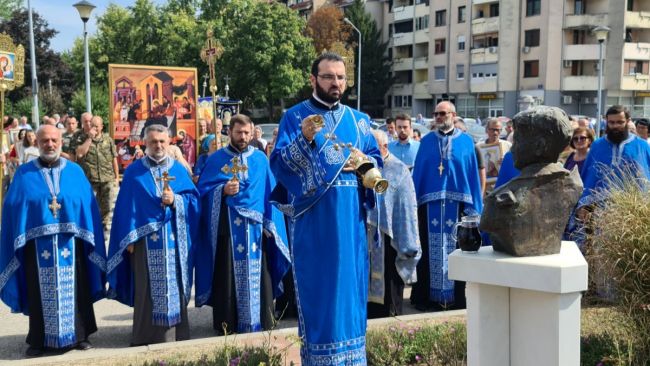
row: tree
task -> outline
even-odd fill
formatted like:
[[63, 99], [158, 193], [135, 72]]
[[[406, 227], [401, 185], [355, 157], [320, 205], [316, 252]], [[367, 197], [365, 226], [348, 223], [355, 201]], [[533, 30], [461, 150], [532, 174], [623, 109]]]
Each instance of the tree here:
[[309, 67], [314, 54], [311, 40], [303, 35], [305, 23], [296, 13], [282, 4], [261, 2], [252, 0], [231, 1], [232, 10], [239, 12], [238, 22], [233, 22], [232, 28], [223, 42], [225, 51], [217, 65], [222, 75], [227, 74], [232, 77], [231, 84], [232, 95], [244, 98], [245, 106], [249, 108], [252, 103], [265, 103], [270, 115], [273, 119], [273, 105], [283, 98], [292, 96], [307, 84]]
[[[378, 30], [375, 22], [369, 14], [365, 12], [364, 6], [362, 0], [355, 0], [353, 4], [346, 9], [346, 16], [360, 31], [362, 35], [362, 44], [361, 97], [362, 109], [373, 117], [383, 117], [384, 101], [385, 96], [394, 82], [391, 74], [391, 61], [387, 54], [388, 42], [381, 42], [381, 32]], [[352, 37], [356, 38], [359, 35], [355, 32]], [[358, 54], [358, 47], [355, 51], [355, 55]]]
[[0, 4], [0, 20], [5, 20], [9, 19], [13, 12], [21, 8], [21, 6], [23, 2], [22, 0], [3, 0]]
[[[49, 27], [48, 23], [37, 13], [33, 11], [34, 38], [37, 70], [37, 77], [41, 85], [46, 85], [48, 80], [52, 80], [53, 86], [57, 87], [65, 101], [69, 99], [74, 90], [74, 81], [72, 71], [62, 59], [60, 55], [50, 48], [50, 41], [58, 32]], [[29, 38], [29, 31], [28, 12], [25, 8], [13, 12], [9, 19], [0, 22], [0, 33], [5, 32], [12, 38], [14, 43], [24, 45], [26, 58], [25, 63], [25, 86], [7, 95], [11, 101], [15, 102], [31, 94], [31, 70], [29, 66], [31, 62]]]
[[323, 50], [331, 48], [332, 44], [338, 41], [347, 41], [350, 37], [349, 25], [343, 23], [344, 13], [340, 8], [331, 5], [322, 7], [312, 14], [307, 23], [306, 33], [312, 40], [316, 53], [320, 54]]

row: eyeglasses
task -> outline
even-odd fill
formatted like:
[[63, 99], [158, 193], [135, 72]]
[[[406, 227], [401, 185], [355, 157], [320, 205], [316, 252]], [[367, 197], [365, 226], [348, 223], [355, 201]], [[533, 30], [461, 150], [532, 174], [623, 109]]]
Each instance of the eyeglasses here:
[[587, 140], [587, 137], [585, 136], [576, 136], [572, 138], [572, 141], [576, 142], [579, 141], [583, 141]]
[[436, 117], [438, 116], [443, 117], [452, 112], [442, 111], [437, 111], [433, 113], [433, 116]]
[[498, 128], [488, 128], [488, 131], [493, 132], [499, 132], [502, 130]]
[[333, 80], [342, 81], [346, 81], [348, 76], [342, 75], [325, 74], [319, 75], [321, 74], [317, 75], [317, 76], [324, 80], [329, 81], [335, 81]]

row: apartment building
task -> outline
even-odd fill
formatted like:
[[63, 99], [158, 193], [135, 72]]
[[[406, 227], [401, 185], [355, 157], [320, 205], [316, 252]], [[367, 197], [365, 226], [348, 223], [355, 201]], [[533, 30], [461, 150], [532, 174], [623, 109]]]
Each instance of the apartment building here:
[[386, 97], [386, 115], [403, 112], [430, 116], [437, 102], [448, 99], [456, 104], [459, 115], [468, 117], [511, 116], [531, 105], [545, 104], [562, 107], [569, 113], [593, 116], [597, 114], [599, 43], [592, 31], [596, 26], [605, 25], [612, 29], [603, 45], [603, 100], [607, 105], [618, 103], [630, 106], [635, 116], [650, 116], [650, 0], [398, 0], [380, 1], [368, 0], [366, 7], [375, 18], [389, 44], [396, 82]]

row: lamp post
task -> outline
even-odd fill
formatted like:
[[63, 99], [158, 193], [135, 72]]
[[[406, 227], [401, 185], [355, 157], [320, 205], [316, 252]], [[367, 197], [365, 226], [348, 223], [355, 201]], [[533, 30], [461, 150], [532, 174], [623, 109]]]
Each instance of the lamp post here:
[[83, 0], [73, 5], [77, 10], [83, 22], [84, 26], [84, 54], [85, 76], [86, 100], [86, 112], [92, 113], [91, 97], [90, 90], [90, 82], [89, 59], [88, 43], [87, 22], [89, 20], [91, 12], [96, 7], [88, 1]]
[[35, 46], [34, 39], [33, 20], [31, 4], [30, 0], [28, 0], [28, 11], [29, 29], [30, 51], [31, 80], [32, 94], [33, 98], [32, 109], [32, 122], [37, 129], [40, 124], [39, 108], [38, 101], [38, 83], [36, 69]]
[[601, 133], [602, 105], [602, 85], [603, 63], [603, 44], [607, 37], [610, 28], [606, 26], [598, 26], [592, 29], [592, 31], [599, 43], [599, 55], [598, 80], [597, 103], [597, 114], [596, 133], [596, 137], [600, 137]]
[[361, 111], [361, 62], [362, 40], [362, 36], [360, 31], [346, 16], [343, 20], [353, 28], [358, 34], [358, 58], [357, 81], [357, 109]]

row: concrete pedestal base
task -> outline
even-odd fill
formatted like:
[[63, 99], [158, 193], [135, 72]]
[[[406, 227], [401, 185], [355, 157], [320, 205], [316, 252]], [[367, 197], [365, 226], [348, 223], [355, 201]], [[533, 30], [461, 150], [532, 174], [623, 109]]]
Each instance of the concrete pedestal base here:
[[493, 366], [580, 365], [580, 329], [581, 291], [587, 290], [587, 263], [574, 242], [563, 242], [560, 254], [534, 257], [516, 257], [493, 251], [491, 247], [484, 247], [476, 254], [465, 253], [457, 250], [449, 256], [449, 279], [466, 281], [468, 343], [468, 365]]

